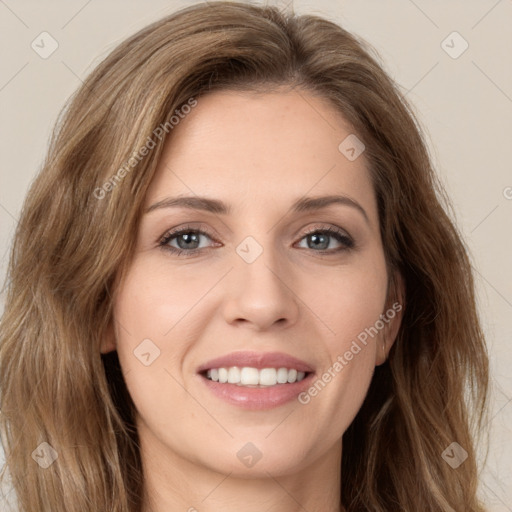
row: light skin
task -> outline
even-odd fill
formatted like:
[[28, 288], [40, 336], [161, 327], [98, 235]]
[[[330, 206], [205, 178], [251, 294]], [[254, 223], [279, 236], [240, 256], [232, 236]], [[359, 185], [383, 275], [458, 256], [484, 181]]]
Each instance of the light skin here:
[[[305, 406], [296, 400], [268, 410], [249, 411], [224, 402], [210, 392], [196, 373], [197, 367], [211, 359], [236, 351], [284, 352], [312, 364], [319, 378], [345, 352], [360, 333], [374, 324], [396, 299], [387, 296], [388, 276], [380, 234], [376, 198], [364, 154], [350, 162], [337, 147], [352, 131], [339, 113], [324, 100], [304, 91], [279, 90], [262, 94], [221, 91], [199, 98], [197, 107], [173, 130], [145, 199], [147, 208], [173, 196], [199, 196], [224, 202], [231, 210], [225, 214], [182, 207], [156, 207], [144, 215], [139, 226], [137, 252], [114, 298], [115, 335], [105, 338], [101, 352], [117, 350], [128, 389], [135, 404], [147, 493], [145, 512], [194, 511], [294, 512], [299, 510], [340, 512], [341, 437], [358, 412], [369, 387], [375, 366], [384, 362], [401, 323], [399, 313]], [[291, 207], [298, 199], [334, 195], [346, 196], [360, 206], [336, 203], [317, 209], [292, 213]], [[195, 245], [182, 235], [166, 241], [168, 246], [195, 253], [191, 256], [178, 256], [158, 245], [165, 234], [176, 228], [207, 230], [208, 235], [199, 234]], [[133, 353], [145, 338], [159, 348], [161, 354], [147, 367]], [[250, 264], [235, 250], [250, 235], [264, 251]], [[249, 441], [261, 452], [261, 459], [249, 468], [236, 455]], [[336, 228], [343, 237], [341, 241], [323, 230]], [[345, 247], [346, 236], [354, 243], [350, 250]]]

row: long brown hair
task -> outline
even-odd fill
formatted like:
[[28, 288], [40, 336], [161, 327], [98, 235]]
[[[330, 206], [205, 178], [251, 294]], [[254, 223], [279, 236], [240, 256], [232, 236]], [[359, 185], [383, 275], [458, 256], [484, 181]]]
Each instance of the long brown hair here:
[[[123, 380], [115, 352], [101, 356], [99, 343], [112, 322], [112, 301], [116, 279], [129, 263], [145, 196], [165, 140], [173, 135], [169, 120], [175, 111], [213, 90], [265, 91], [284, 85], [325, 97], [347, 120], [363, 142], [378, 202], [383, 245], [390, 272], [399, 272], [405, 281], [405, 308], [401, 327], [387, 362], [376, 369], [370, 390], [357, 416], [343, 437], [341, 497], [343, 506], [350, 512], [413, 510], [483, 512], [477, 497], [476, 439], [485, 418], [489, 362], [475, 305], [474, 286], [468, 251], [448, 212], [451, 207], [431, 165], [423, 135], [412, 109], [378, 62], [379, 56], [368, 44], [331, 22], [316, 16], [284, 15], [275, 8], [219, 1], [190, 7], [150, 25], [121, 44], [90, 74], [64, 111], [55, 130], [44, 166], [28, 193], [15, 236], [6, 285], [5, 311], [0, 327], [1, 428], [9, 473], [18, 498], [20, 512], [75, 512], [94, 511], [141, 512], [144, 486], [133, 405]], [[455, 469], [442, 454], [454, 441], [467, 452], [467, 459]], [[157, 143], [143, 158], [138, 151], [152, 139]], [[54, 460], [44, 443], [52, 447], [59, 458]], [[45, 468], [35, 462], [38, 456], [47, 459]]]

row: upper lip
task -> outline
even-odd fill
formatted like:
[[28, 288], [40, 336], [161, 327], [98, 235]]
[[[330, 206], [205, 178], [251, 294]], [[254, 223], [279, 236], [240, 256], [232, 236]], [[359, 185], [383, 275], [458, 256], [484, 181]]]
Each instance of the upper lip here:
[[259, 369], [268, 368], [280, 368], [284, 367], [308, 373], [314, 371], [312, 367], [306, 362], [285, 353], [279, 352], [263, 352], [242, 351], [231, 353], [211, 360], [198, 367], [197, 372], [199, 373], [210, 369], [219, 368], [227, 368], [235, 366], [240, 367], [251, 367]]

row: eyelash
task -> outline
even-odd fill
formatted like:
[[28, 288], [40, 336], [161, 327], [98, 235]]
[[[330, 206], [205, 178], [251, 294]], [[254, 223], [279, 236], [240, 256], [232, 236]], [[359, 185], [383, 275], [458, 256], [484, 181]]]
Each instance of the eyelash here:
[[[186, 226], [177, 230], [166, 233], [159, 241], [159, 246], [164, 250], [168, 251], [177, 256], [186, 257], [190, 257], [195, 255], [200, 252], [205, 252], [215, 248], [213, 247], [187, 250], [174, 248], [168, 245], [171, 240], [183, 234], [192, 234], [204, 235], [215, 241], [213, 236], [207, 229], [199, 227]], [[321, 250], [317, 251], [313, 249], [306, 249], [322, 255], [331, 255], [339, 253], [343, 251], [349, 251], [355, 248], [355, 242], [343, 231], [333, 227], [323, 228], [314, 227], [306, 232], [299, 240], [301, 241], [308, 236], [314, 234], [323, 234], [335, 238], [338, 242], [344, 246], [336, 249]]]

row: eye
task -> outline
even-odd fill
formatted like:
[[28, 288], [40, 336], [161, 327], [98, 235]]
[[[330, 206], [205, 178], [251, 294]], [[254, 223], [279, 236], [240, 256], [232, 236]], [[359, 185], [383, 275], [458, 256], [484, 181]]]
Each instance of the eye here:
[[212, 240], [212, 238], [206, 230], [186, 226], [186, 227], [165, 234], [159, 242], [159, 246], [179, 256], [181, 255], [186, 256], [192, 255], [205, 249], [212, 248], [207, 246], [201, 246], [201, 242], [207, 239]]
[[[315, 252], [326, 253], [336, 253], [340, 251], [348, 250], [353, 248], [355, 244], [348, 234], [338, 228], [328, 227], [330, 228], [323, 229], [315, 228], [308, 232], [300, 241], [306, 240], [306, 249], [314, 249]], [[332, 243], [334, 240], [334, 245], [338, 244], [338, 247], [332, 247]]]

